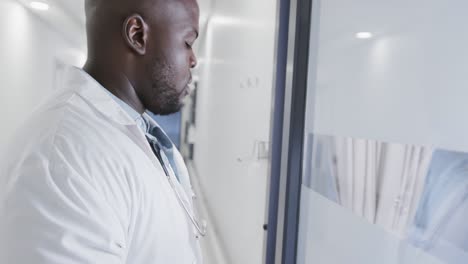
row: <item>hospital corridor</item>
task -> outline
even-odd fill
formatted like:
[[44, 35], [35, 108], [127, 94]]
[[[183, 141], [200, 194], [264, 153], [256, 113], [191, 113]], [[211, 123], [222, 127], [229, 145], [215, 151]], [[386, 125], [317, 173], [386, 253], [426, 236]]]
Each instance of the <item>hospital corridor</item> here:
[[[163, 0], [0, 0], [0, 264], [100, 264], [189, 264], [468, 264], [468, 114], [468, 2], [460, 0]], [[178, 23], [161, 24], [156, 34], [147, 10], [163, 2], [172, 8], [170, 12], [155, 10], [154, 21], [196, 14], [195, 41], [183, 44], [190, 54], [189, 84], [175, 97], [182, 102], [177, 111], [153, 111], [170, 99], [153, 106], [137, 87], [133, 92], [142, 102], [134, 105], [104, 84], [115, 68], [139, 73], [129, 66], [161, 46], [176, 53], [177, 49], [162, 32], [170, 32]], [[165, 76], [144, 75], [169, 86], [178, 67], [158, 63]], [[104, 28], [117, 24], [100, 13], [119, 17], [118, 39], [112, 41]], [[107, 83], [126, 83], [136, 87], [143, 83], [127, 77]], [[152, 85], [156, 98], [172, 94]], [[83, 173], [91, 174], [89, 182], [80, 178]], [[77, 92], [70, 95], [66, 89], [77, 86]], [[190, 4], [191, 12], [177, 12]], [[92, 153], [98, 153], [100, 160], [91, 160]], [[111, 53], [101, 64], [95, 62]], [[138, 38], [149, 47], [141, 48]], [[106, 120], [119, 112], [122, 116]], [[57, 112], [66, 105], [66, 113]]]

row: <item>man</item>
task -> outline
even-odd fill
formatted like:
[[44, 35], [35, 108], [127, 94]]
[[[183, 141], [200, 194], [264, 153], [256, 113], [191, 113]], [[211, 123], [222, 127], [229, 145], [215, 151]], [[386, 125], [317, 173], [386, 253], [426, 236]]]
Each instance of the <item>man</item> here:
[[42, 106], [19, 131], [6, 158], [2, 162], [2, 175], [6, 180], [0, 192], [0, 264], [170, 264], [201, 263], [198, 237], [204, 234], [204, 229], [193, 214], [192, 193], [187, 171], [180, 155], [167, 137], [145, 111], [163, 115], [179, 111], [191, 80], [191, 69], [197, 64], [192, 46], [198, 35], [199, 8], [195, 0], [86, 0], [86, 7], [89, 59], [83, 70], [75, 68], [69, 70], [64, 86]]

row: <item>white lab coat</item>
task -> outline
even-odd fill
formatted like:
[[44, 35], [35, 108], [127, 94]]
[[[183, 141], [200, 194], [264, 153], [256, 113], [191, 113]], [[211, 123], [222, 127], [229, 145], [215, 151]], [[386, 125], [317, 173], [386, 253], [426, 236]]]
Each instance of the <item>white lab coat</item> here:
[[[89, 76], [81, 70], [76, 68], [69, 70], [64, 86], [41, 107], [18, 132], [1, 163], [1, 176], [4, 181], [0, 187], [0, 264], [172, 264], [201, 263], [200, 249], [195, 230], [178, 201], [158, 160], [153, 153], [144, 135], [137, 125], [109, 95]], [[192, 189], [186, 176], [179, 184], [171, 170], [171, 176], [184, 200], [192, 211]], [[176, 151], [174, 155], [182, 174], [188, 174], [180, 154]]]

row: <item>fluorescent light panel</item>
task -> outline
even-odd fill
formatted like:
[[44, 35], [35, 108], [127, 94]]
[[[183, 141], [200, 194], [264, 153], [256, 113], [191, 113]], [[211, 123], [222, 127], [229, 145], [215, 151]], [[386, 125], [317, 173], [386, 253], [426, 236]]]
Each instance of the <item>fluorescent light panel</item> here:
[[49, 5], [47, 3], [39, 1], [32, 1], [30, 4], [31, 8], [42, 11], [45, 11], [49, 9]]

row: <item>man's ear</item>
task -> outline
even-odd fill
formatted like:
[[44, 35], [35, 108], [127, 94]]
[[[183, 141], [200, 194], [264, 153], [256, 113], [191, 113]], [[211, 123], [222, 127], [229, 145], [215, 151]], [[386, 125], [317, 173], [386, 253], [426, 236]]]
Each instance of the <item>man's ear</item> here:
[[146, 48], [148, 32], [148, 26], [144, 20], [141, 16], [137, 14], [133, 14], [125, 19], [123, 26], [123, 36], [124, 40], [129, 47], [131, 49], [139, 55], [144, 55], [146, 52]]

